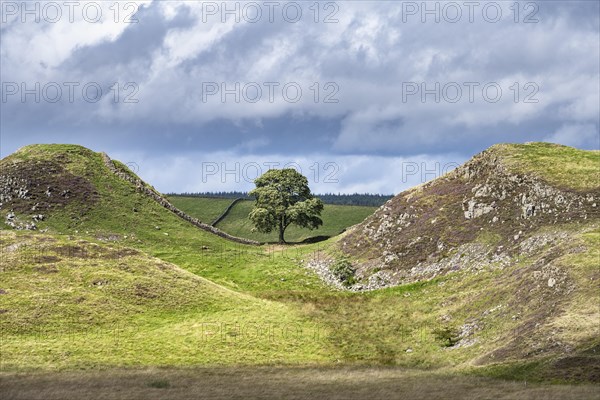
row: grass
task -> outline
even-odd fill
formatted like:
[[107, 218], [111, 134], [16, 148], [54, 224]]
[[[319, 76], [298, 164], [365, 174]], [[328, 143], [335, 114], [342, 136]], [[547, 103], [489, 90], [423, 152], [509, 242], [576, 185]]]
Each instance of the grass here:
[[233, 199], [209, 198], [176, 196], [172, 196], [168, 198], [171, 203], [181, 210], [203, 222], [210, 224], [223, 213], [226, 208], [233, 202]]
[[45, 373], [28, 375], [0, 374], [0, 388], [5, 398], [29, 400], [50, 400], [71, 398], [134, 399], [291, 399], [300, 400], [305, 399], [360, 400], [372, 398], [402, 398], [420, 400], [453, 399], [514, 399], [549, 400], [598, 399], [597, 385], [546, 385], [458, 375], [440, 372], [409, 371], [397, 368], [373, 367], [339, 367], [335, 368], [311, 367], [282, 368], [278, 367], [236, 367], [224, 368], [156, 369], [64, 372], [49, 374]]
[[[288, 304], [258, 298], [233, 291], [138, 251], [59, 236], [8, 232], [2, 232], [3, 268], [0, 277], [2, 319], [1, 366], [3, 370], [64, 369], [115, 366], [225, 364], [314, 363], [326, 360], [327, 349], [311, 336], [323, 332], [320, 328]], [[303, 333], [298, 335], [287, 334], [286, 329], [296, 329]]]
[[[2, 273], [0, 286], [7, 294], [0, 296], [0, 308], [10, 312], [3, 312], [2, 369], [8, 371], [54, 370], [79, 368], [163, 366], [293, 364], [395, 365], [407, 368], [465, 368], [469, 360], [496, 349], [520, 323], [510, 318], [518, 309], [506, 309], [521, 282], [502, 279], [509, 271], [498, 271], [479, 274], [458, 273], [423, 282], [367, 293], [349, 293], [325, 289], [320, 281], [298, 265], [299, 260], [324, 249], [323, 244], [291, 247], [268, 246], [229, 257], [228, 249], [223, 250], [224, 264], [207, 255], [205, 259], [176, 255], [192, 274], [142, 253], [129, 254], [117, 244], [95, 243], [62, 236], [2, 232], [3, 250], [21, 242], [27, 245], [2, 255], [9, 266]], [[473, 346], [448, 350], [436, 337], [436, 331], [449, 326], [455, 328], [477, 319], [484, 328], [476, 333], [477, 343]], [[523, 375], [522, 365], [504, 368], [501, 377], [511, 379], [540, 379], [545, 371], [533, 370], [531, 375]], [[578, 331], [582, 338], [564, 338], [575, 343], [595, 332], [593, 323]], [[60, 250], [67, 245], [86, 249], [82, 253]], [[483, 312], [503, 304], [499, 312], [483, 317]], [[496, 374], [495, 370], [477, 369], [477, 374]], [[449, 323], [440, 321], [443, 314], [452, 317]], [[584, 253], [576, 256], [593, 259], [596, 255]], [[595, 233], [589, 233], [585, 240], [593, 240]], [[523, 267], [515, 264], [514, 272]]]
[[522, 145], [509, 144], [494, 146], [503, 157], [504, 161], [521, 172], [537, 175], [551, 184], [564, 188], [570, 188], [582, 191], [597, 189], [600, 185], [600, 150], [588, 151], [550, 143], [535, 142]]
[[[322, 213], [323, 226], [316, 230], [310, 230], [291, 226], [286, 230], [285, 235], [286, 241], [293, 243], [297, 243], [317, 236], [326, 237], [334, 236], [339, 234], [345, 229], [362, 221], [376, 210], [376, 207], [360, 206], [332, 205], [326, 204]], [[277, 231], [267, 234], [253, 231], [253, 226], [248, 216], [253, 206], [253, 201], [248, 200], [237, 203], [232, 209], [226, 218], [217, 224], [217, 227], [235, 236], [250, 238], [263, 242], [273, 243], [278, 241]]]

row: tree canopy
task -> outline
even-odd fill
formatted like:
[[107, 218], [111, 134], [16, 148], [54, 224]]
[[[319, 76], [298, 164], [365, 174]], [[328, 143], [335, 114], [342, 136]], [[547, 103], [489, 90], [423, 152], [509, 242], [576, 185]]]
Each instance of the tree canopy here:
[[311, 194], [307, 178], [294, 169], [272, 169], [268, 171], [254, 181], [256, 188], [248, 194], [255, 197], [256, 201], [249, 217], [257, 230], [261, 232], [268, 233], [276, 229], [279, 233], [279, 243], [285, 243], [284, 235], [286, 228], [292, 224], [303, 228], [316, 229], [323, 224], [320, 215], [323, 209], [323, 202]]

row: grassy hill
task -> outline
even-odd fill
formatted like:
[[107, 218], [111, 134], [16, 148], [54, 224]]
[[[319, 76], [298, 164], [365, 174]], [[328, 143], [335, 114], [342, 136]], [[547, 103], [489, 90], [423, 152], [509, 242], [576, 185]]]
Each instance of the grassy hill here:
[[[115, 244], [99, 243], [57, 235], [3, 232], [0, 238], [3, 254], [0, 289], [2, 370], [46, 370], [87, 368], [104, 366], [228, 364], [313, 363], [326, 359], [326, 347], [308, 335], [320, 333], [319, 327], [285, 304], [257, 298], [230, 290], [141, 251]], [[307, 336], [283, 334], [286, 327], [300, 329]]]
[[568, 190], [584, 191], [597, 190], [600, 185], [600, 151], [587, 151], [565, 146], [541, 142], [543, 143], [531, 143], [524, 145], [507, 144], [495, 146], [491, 149], [501, 157], [504, 164], [517, 173], [534, 175], [554, 186]]
[[[296, 243], [317, 237], [331, 237], [339, 234], [347, 228], [360, 222], [375, 211], [377, 207], [332, 205], [326, 204], [322, 214], [323, 226], [316, 230], [311, 230], [290, 226], [285, 233], [286, 241]], [[253, 206], [253, 200], [246, 200], [236, 203], [226, 217], [215, 226], [230, 234], [267, 243], [276, 243], [278, 239], [276, 232], [265, 234], [253, 231], [253, 226], [248, 216]], [[230, 200], [209, 198], [174, 196], [169, 199], [173, 204], [190, 215], [205, 221], [211, 221], [218, 217], [231, 202]]]
[[[450, 175], [404, 193], [349, 232], [317, 244], [247, 246], [222, 239], [184, 221], [131, 184], [106, 170], [101, 155], [78, 146], [54, 145], [29, 146], [0, 161], [1, 222], [0, 322], [2, 329], [0, 348], [4, 385], [27, 385], [14, 374], [24, 371], [64, 370], [110, 368], [118, 382], [124, 374], [119, 368], [224, 366], [255, 365], [304, 365], [315, 376], [337, 366], [355, 368], [376, 379], [386, 370], [416, 369], [415, 384], [427, 385], [436, 369], [447, 383], [453, 375], [462, 392], [484, 385], [502, 387], [521, 398], [535, 386], [507, 388], [495, 380], [480, 380], [477, 376], [545, 382], [597, 382], [600, 378], [597, 291], [600, 230], [597, 213], [590, 212], [598, 190], [592, 183], [581, 183], [597, 161], [596, 153], [570, 157], [550, 145], [540, 144], [524, 146], [503, 146], [477, 157]], [[402, 261], [421, 254], [407, 271], [423, 269], [421, 278], [373, 291], [345, 291], [325, 284], [317, 275], [342, 258], [351, 262], [362, 285], [402, 270]], [[537, 168], [532, 154], [570, 170], [578, 183], [565, 187], [568, 180], [552, 181], [546, 169]], [[326, 218], [345, 226], [359, 213], [345, 213], [346, 208], [332, 208]], [[544, 212], [522, 217], [530, 202], [521, 200], [532, 186], [538, 193], [531, 201]], [[490, 196], [501, 195], [506, 194], [489, 212], [473, 217], [478, 204], [491, 205]], [[156, 372], [147, 373], [183, 385], [178, 371]], [[433, 234], [443, 235], [446, 248], [428, 247]], [[569, 209], [542, 206], [562, 195]], [[8, 222], [18, 227], [35, 221], [38, 231], [14, 231]], [[415, 219], [408, 227], [395, 224], [401, 219]], [[476, 193], [485, 194], [473, 206], [468, 205]], [[286, 381], [276, 373], [267, 384]], [[457, 389], [440, 385], [438, 394]], [[553, 388], [539, 396], [553, 398]], [[242, 206], [236, 221], [246, 217]], [[381, 379], [385, 388], [394, 379]]]
[[[600, 361], [596, 354], [600, 344], [597, 333], [600, 316], [597, 280], [600, 189], [599, 181], [600, 153], [544, 143], [532, 143], [524, 145], [500, 145], [492, 147], [445, 176], [400, 194], [337, 241], [339, 253], [332, 252], [332, 258], [349, 257], [355, 272], [355, 288], [376, 288], [434, 281], [460, 279], [465, 286], [455, 288], [447, 298], [438, 305], [451, 348], [472, 346], [475, 341], [494, 343], [495, 349], [482, 347], [472, 363], [479, 365], [530, 359], [530, 365], [542, 364], [553, 357], [565, 357], [562, 370], [552, 373], [585, 374], [584, 369], [596, 378], [600, 372]], [[472, 329], [484, 331], [491, 328], [492, 336], [483, 340], [472, 337]], [[499, 310], [495, 322], [483, 322], [500, 309], [508, 310], [506, 315]], [[332, 260], [320, 260], [320, 268], [331, 266]], [[464, 317], [457, 319], [456, 312]], [[573, 361], [581, 355], [580, 362]]]
[[[600, 151], [586, 151], [545, 143], [534, 143], [523, 145], [497, 145], [477, 155], [468, 162], [445, 176], [408, 190], [398, 195], [359, 225], [345, 237], [341, 251], [360, 260], [362, 278], [366, 278], [375, 273], [395, 284], [429, 278], [456, 268], [458, 264], [485, 264], [480, 255], [491, 252], [499, 263], [523, 252], [523, 246], [544, 228], [573, 223], [584, 225], [597, 222], [600, 198]], [[475, 244], [481, 246], [470, 259], [462, 258], [459, 263], [451, 258], [464, 253], [473, 253]], [[547, 244], [552, 238], [545, 238]]]

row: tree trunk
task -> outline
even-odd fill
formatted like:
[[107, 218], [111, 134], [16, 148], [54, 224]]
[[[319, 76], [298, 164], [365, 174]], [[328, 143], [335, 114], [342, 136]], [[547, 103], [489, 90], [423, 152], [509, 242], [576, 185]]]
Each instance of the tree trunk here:
[[284, 236], [285, 226], [283, 222], [283, 217], [282, 217], [279, 222], [279, 243], [281, 244], [285, 244]]

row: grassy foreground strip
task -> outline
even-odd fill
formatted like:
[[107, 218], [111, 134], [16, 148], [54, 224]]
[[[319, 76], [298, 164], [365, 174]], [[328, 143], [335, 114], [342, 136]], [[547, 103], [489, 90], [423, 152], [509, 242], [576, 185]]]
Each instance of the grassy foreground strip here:
[[262, 399], [342, 399], [347, 400], [372, 398], [428, 400], [443, 399], [534, 399], [547, 400], [591, 399], [598, 398], [598, 387], [593, 385], [553, 385], [506, 381], [486, 378], [380, 367], [350, 368], [295, 367], [230, 367], [220, 368], [156, 369], [93, 371], [23, 374], [0, 374], [0, 391], [5, 399], [41, 400], [94, 398], [111, 399]]

